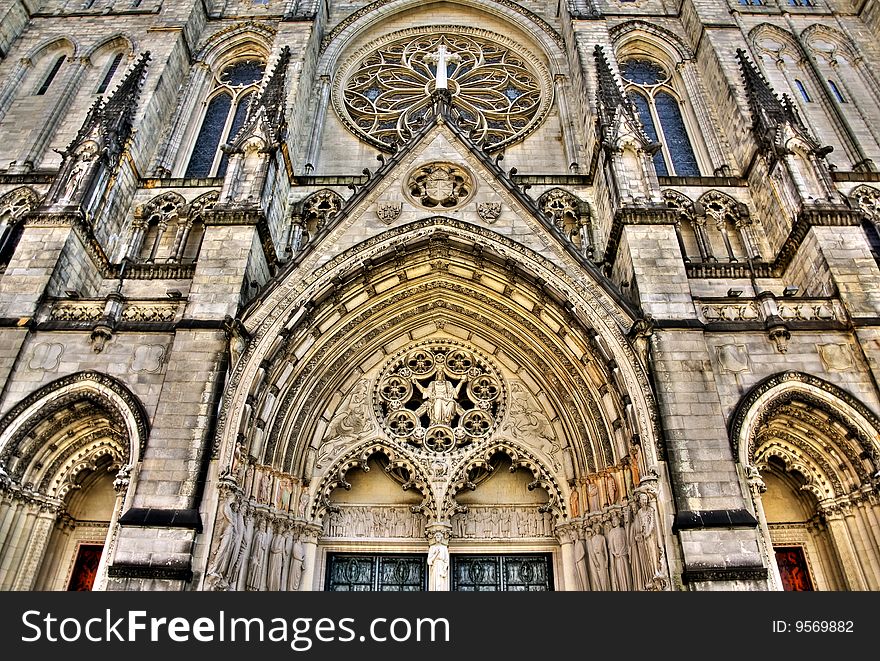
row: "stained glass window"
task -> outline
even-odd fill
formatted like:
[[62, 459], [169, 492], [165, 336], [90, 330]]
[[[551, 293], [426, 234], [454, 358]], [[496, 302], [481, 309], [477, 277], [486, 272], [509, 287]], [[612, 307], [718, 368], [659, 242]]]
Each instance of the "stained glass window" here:
[[670, 154], [676, 173], [680, 176], [699, 176], [700, 172], [686, 129], [678, 101], [670, 94], [666, 92], [659, 92], [655, 97], [655, 105], [660, 124], [663, 129], [667, 148]]
[[693, 146], [689, 137], [680, 103], [674, 90], [671, 75], [661, 66], [653, 61], [642, 59], [632, 59], [621, 63], [621, 74], [626, 82], [628, 95], [634, 106], [647, 136], [652, 140], [661, 144], [661, 150], [655, 153], [653, 160], [658, 176], [699, 176], [700, 172]]
[[222, 132], [227, 120], [232, 101], [231, 96], [225, 92], [216, 96], [209, 102], [197, 140], [186, 172], [185, 177], [206, 177], [210, 175], [215, 156], [217, 152]]
[[808, 93], [804, 84], [799, 80], [795, 78], [795, 84], [802, 97], [805, 102], [811, 102], [811, 99]]
[[242, 127], [257, 84], [261, 81], [265, 64], [257, 60], [243, 60], [232, 63], [223, 69], [217, 79], [215, 86], [221, 90], [214, 93], [208, 102], [184, 177], [197, 177], [224, 176], [228, 165], [228, 156], [219, 149], [222, 143], [231, 141]]
[[517, 53], [513, 44], [505, 45], [467, 34], [425, 34], [406, 37], [365, 51], [362, 57], [339, 74], [345, 82], [335, 102], [343, 121], [356, 133], [383, 149], [395, 149], [419, 130], [432, 103], [432, 94], [437, 83], [439, 62], [445, 67], [446, 87], [450, 95], [452, 108], [461, 127], [468, 131], [472, 140], [488, 149], [495, 149], [518, 140], [537, 125], [549, 108], [550, 95], [542, 89], [540, 64], [528, 61]]
[[834, 96], [839, 103], [846, 103], [846, 100], [836, 84], [833, 80], [829, 79], [828, 82], [831, 90]]

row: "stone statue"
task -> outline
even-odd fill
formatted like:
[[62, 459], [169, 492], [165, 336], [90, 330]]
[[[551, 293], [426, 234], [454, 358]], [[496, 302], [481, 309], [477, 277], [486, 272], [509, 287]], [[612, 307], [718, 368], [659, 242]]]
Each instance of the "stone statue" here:
[[305, 567], [305, 550], [301, 540], [296, 538], [293, 544], [290, 560], [290, 565], [288, 573], [288, 585], [287, 587], [289, 591], [297, 591], [299, 590], [303, 572]]
[[605, 536], [603, 535], [600, 523], [597, 522], [593, 524], [588, 542], [588, 547], [590, 566], [590, 573], [593, 591], [609, 591], [609, 579], [608, 575], [609, 563], [608, 553]]
[[589, 580], [587, 575], [586, 556], [587, 555], [586, 544], [582, 538], [578, 537], [574, 542], [575, 566], [579, 584], [578, 589], [583, 591], [589, 589]]
[[264, 565], [269, 543], [268, 535], [264, 523], [255, 531], [252, 551], [248, 568], [246, 588], [249, 591], [260, 591], [264, 589], [264, 582], [265, 574]]
[[579, 505], [579, 493], [577, 488], [573, 488], [570, 497], [570, 513], [571, 517], [575, 518], [580, 516]]
[[638, 508], [635, 513], [631, 526], [631, 535], [632, 539], [631, 558], [633, 571], [634, 589], [641, 590], [650, 589], [655, 578], [661, 575], [660, 548], [657, 536], [656, 513], [650, 501], [648, 494], [640, 491], [637, 496]]
[[631, 590], [630, 579], [629, 549], [626, 531], [621, 525], [620, 515], [615, 511], [611, 517], [611, 527], [607, 535], [607, 539], [611, 564], [611, 579], [612, 589], [616, 591], [627, 591]]
[[434, 532], [433, 541], [429, 549], [427, 562], [429, 570], [429, 591], [449, 591], [449, 552], [442, 533], [440, 532]]
[[608, 473], [605, 477], [607, 504], [610, 505], [618, 502], [618, 488], [617, 483], [612, 473]]
[[424, 402], [415, 413], [418, 415], [423, 406], [427, 411], [431, 425], [439, 424], [448, 426], [461, 407], [457, 404], [456, 399], [465, 380], [461, 380], [457, 386], [446, 380], [443, 372], [440, 368], [436, 373], [436, 378], [426, 386], [422, 386], [417, 380], [413, 382], [424, 398]]
[[600, 498], [599, 489], [595, 481], [590, 480], [587, 485], [587, 498], [589, 506], [589, 511], [594, 512], [600, 510]]
[[286, 539], [281, 529], [277, 529], [272, 537], [269, 547], [269, 557], [267, 569], [266, 589], [270, 591], [280, 591], [282, 587], [283, 574], [285, 555], [284, 556]]
[[240, 507], [233, 496], [228, 496], [223, 510], [226, 523], [211, 565], [208, 571], [208, 575], [219, 580], [224, 587], [228, 587], [231, 580], [244, 531], [244, 523], [240, 511]]

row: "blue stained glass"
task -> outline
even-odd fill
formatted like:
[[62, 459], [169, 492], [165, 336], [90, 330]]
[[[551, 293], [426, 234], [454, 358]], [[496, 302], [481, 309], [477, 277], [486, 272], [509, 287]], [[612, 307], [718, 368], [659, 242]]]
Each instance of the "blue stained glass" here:
[[657, 113], [665, 138], [667, 148], [671, 156], [673, 167], [677, 176], [699, 176], [700, 172], [686, 129], [678, 102], [674, 97], [662, 91], [655, 96], [655, 105]]
[[508, 87], [504, 93], [506, 97], [512, 101], [516, 100], [518, 98], [522, 95], [521, 91], [513, 87]]
[[224, 93], [213, 98], [209, 104], [184, 177], [208, 177], [211, 173], [211, 168], [231, 106], [231, 98], [228, 94]]
[[795, 83], [804, 101], [810, 103], [811, 99], [803, 83], [799, 80], [795, 79]]
[[[232, 125], [226, 139], [227, 143], [233, 140], [243, 125], [245, 120], [248, 108], [253, 96], [252, 94], [248, 94], [240, 100], [236, 109], [233, 119]], [[228, 155], [223, 153], [218, 169], [217, 176], [221, 177], [225, 175], [228, 164]]]
[[264, 64], [256, 60], [243, 60], [234, 63], [225, 68], [220, 77], [221, 81], [229, 85], [238, 87], [245, 86], [255, 83], [261, 80], [264, 70]]
[[658, 84], [667, 78], [663, 68], [653, 62], [645, 60], [630, 60], [622, 64], [621, 72], [624, 79], [637, 84], [650, 85]]
[[[636, 109], [645, 132], [652, 141], [658, 142], [658, 136], [650, 110], [647, 99], [640, 94], [635, 92], [630, 92], [629, 97]], [[658, 150], [653, 157], [655, 168], [658, 176], [664, 176], [668, 175], [668, 170], [662, 152]]]
[[838, 102], [842, 103], [846, 103], [845, 99], [838, 87], [833, 80], [829, 79], [828, 82], [831, 89], [834, 95]]

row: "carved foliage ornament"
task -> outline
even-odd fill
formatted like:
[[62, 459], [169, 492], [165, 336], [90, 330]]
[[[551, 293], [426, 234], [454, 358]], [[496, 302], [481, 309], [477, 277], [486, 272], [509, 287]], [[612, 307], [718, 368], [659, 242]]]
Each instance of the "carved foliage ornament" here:
[[422, 127], [431, 109], [431, 95], [438, 86], [448, 89], [459, 124], [479, 145], [495, 149], [520, 139], [537, 126], [549, 107], [548, 76], [542, 67], [505, 38], [484, 31], [450, 26], [443, 33], [411, 31], [392, 36], [366, 48], [343, 67], [339, 77], [342, 82], [335, 99], [337, 110], [348, 127], [380, 148], [394, 151]]
[[433, 341], [417, 345], [400, 353], [389, 362], [377, 382], [374, 399], [374, 409], [381, 425], [391, 437], [423, 448], [439, 454], [487, 438], [495, 429], [502, 416], [506, 395], [504, 385], [497, 371], [485, 358], [474, 351], [451, 342]]

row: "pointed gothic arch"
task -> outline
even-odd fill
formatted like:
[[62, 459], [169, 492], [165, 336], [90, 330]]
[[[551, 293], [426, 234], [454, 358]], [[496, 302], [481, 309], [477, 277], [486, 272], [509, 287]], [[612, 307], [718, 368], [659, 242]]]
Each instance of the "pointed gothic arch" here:
[[809, 576], [808, 589], [833, 590], [877, 589], [876, 575], [880, 562], [880, 545], [869, 524], [877, 515], [877, 501], [871, 497], [880, 478], [880, 419], [858, 399], [826, 381], [804, 373], [787, 372], [769, 377], [755, 386], [741, 401], [731, 419], [730, 432], [735, 454], [740, 464], [762, 529], [765, 559], [773, 574], [777, 589], [803, 589], [804, 584], [793, 585], [787, 575], [787, 564], [777, 559], [772, 551], [784, 548], [784, 555], [804, 558], [792, 568]]
[[[609, 302], [584, 304], [585, 294], [553, 263], [493, 232], [448, 218], [434, 217], [395, 228], [357, 244], [315, 270], [302, 257], [290, 264], [265, 297], [254, 302], [244, 319], [248, 340], [236, 358], [218, 425], [219, 469], [245, 511], [261, 498], [271, 499], [272, 487], [259, 496], [264, 480], [247, 477], [247, 464], [272, 477], [271, 484], [294, 483], [301, 502], [295, 525], [309, 527], [308, 557], [352, 545], [326, 533], [329, 493], [347, 483], [346, 474], [378, 453], [387, 465], [401, 467], [402, 483], [419, 484], [426, 527], [449, 526], [455, 498], [436, 484], [467, 481], [466, 468], [484, 464], [500, 452], [527, 479], [523, 484], [546, 489], [554, 533], [531, 541], [542, 549], [563, 547], [568, 563], [572, 540], [558, 531], [583, 525], [584, 512], [570, 509], [577, 499], [588, 504], [587, 484], [601, 484], [603, 499], [592, 516], [633, 508], [637, 489], [651, 481], [657, 459], [650, 390], [640, 388], [642, 367], [618, 324], [623, 318], [607, 314]], [[431, 389], [443, 369], [453, 393], [452, 408], [431, 410]], [[482, 395], [489, 398], [481, 413], [474, 413]], [[509, 507], [540, 511], [524, 502]], [[433, 367], [405, 368], [424, 360]], [[315, 585], [314, 576], [306, 575], [306, 584]]]
[[[9, 590], [91, 589], [102, 584], [117, 532], [116, 523], [127, 497], [130, 479], [142, 455], [148, 432], [147, 416], [138, 399], [120, 381], [97, 372], [81, 372], [58, 379], [26, 397], [0, 419], [0, 486], [7, 497], [7, 522], [1, 543], [7, 550], [0, 572], [0, 585]], [[75, 563], [87, 555], [92, 564], [89, 575], [79, 575]]]

